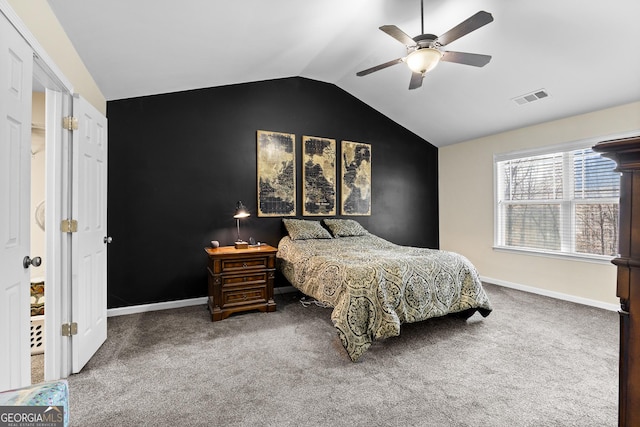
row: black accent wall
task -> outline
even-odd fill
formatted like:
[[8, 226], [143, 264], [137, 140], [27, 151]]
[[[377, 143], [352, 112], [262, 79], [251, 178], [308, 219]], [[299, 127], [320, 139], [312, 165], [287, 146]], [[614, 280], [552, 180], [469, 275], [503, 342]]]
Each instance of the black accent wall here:
[[[253, 215], [241, 221], [241, 237], [276, 245], [285, 232], [280, 218], [257, 217], [256, 130], [292, 133], [296, 135], [297, 210], [301, 218], [301, 137], [305, 135], [336, 139], [339, 156], [341, 140], [372, 144], [372, 216], [353, 217], [371, 232], [397, 244], [438, 248], [438, 192], [437, 148], [334, 85], [302, 78], [289, 78], [113, 101], [107, 103], [109, 141], [108, 228], [113, 240], [108, 249], [108, 308], [207, 296], [205, 247], [212, 240], [219, 240], [222, 245], [231, 245], [236, 236], [236, 224], [233, 218], [236, 201], [241, 200]], [[280, 275], [276, 286], [288, 285]], [[338, 178], [338, 200], [340, 196], [340, 182]]]

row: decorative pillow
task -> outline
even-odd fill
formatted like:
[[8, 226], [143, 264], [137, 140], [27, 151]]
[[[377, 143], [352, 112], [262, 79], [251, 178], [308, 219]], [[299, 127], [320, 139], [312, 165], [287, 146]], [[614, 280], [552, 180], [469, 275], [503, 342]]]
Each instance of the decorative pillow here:
[[295, 240], [312, 239], [331, 239], [332, 237], [330, 233], [320, 224], [320, 221], [303, 220], [295, 219], [289, 219], [283, 218], [284, 225], [291, 239]]
[[324, 219], [323, 222], [329, 229], [334, 237], [361, 236], [367, 234], [367, 231], [361, 224], [354, 220], [348, 219]]

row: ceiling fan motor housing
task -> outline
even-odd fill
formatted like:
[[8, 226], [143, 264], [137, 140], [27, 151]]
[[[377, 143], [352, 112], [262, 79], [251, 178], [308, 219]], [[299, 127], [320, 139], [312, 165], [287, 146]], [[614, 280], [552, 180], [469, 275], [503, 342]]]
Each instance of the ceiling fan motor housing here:
[[437, 42], [438, 37], [436, 35], [430, 34], [422, 34], [413, 38], [413, 39], [416, 43], [417, 46], [422, 47], [430, 47], [441, 46]]

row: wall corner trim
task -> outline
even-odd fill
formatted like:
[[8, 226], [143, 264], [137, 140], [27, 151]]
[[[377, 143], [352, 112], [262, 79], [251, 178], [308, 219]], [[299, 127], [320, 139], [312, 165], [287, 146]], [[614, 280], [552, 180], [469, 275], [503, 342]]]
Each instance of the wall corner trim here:
[[620, 307], [619, 305], [590, 299], [544, 289], [515, 283], [483, 276], [480, 276], [480, 280], [487, 283], [531, 293], [580, 304], [603, 309], [610, 311], [619, 311]]

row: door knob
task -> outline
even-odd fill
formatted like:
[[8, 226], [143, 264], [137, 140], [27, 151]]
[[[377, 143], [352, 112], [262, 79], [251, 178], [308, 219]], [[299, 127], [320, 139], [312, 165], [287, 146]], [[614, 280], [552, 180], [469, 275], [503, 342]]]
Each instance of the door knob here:
[[34, 257], [32, 260], [29, 256], [25, 256], [23, 259], [23, 266], [25, 269], [32, 265], [35, 267], [37, 267], [41, 265], [41, 257]]
[[105, 244], [109, 244], [112, 243], [112, 239], [113, 240], [111, 236], [105, 236], [103, 240], [103, 241]]

